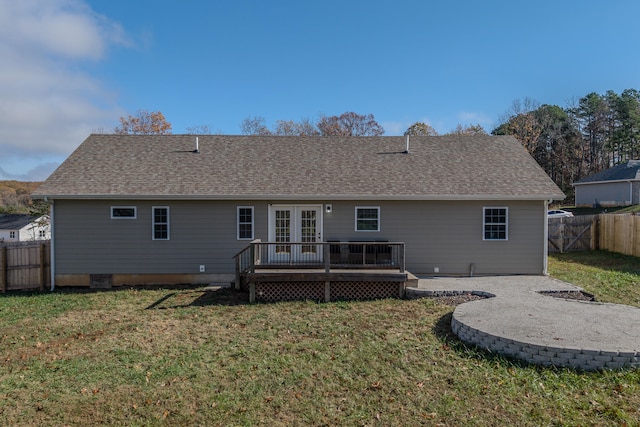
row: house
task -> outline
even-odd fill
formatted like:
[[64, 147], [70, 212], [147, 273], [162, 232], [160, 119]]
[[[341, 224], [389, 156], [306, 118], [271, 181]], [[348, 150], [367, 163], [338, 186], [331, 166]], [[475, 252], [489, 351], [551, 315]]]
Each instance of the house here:
[[0, 214], [0, 242], [16, 242], [42, 240], [47, 240], [51, 237], [49, 221], [47, 216], [35, 216], [23, 214]]
[[[403, 266], [413, 274], [466, 275], [546, 274], [547, 262], [547, 204], [565, 196], [515, 139], [509, 136], [370, 137], [306, 137], [193, 135], [90, 135], [32, 196], [51, 201], [52, 239], [52, 282], [60, 286], [86, 285], [103, 277], [113, 285], [148, 283], [202, 283], [235, 281], [234, 256], [257, 240], [274, 244], [268, 257], [274, 260], [286, 253], [290, 262], [303, 261], [321, 244], [332, 241], [333, 248], [351, 256], [360, 249], [348, 242], [401, 242]], [[290, 252], [290, 242], [302, 245]]]
[[591, 175], [572, 184], [575, 190], [575, 202], [576, 206], [594, 206], [598, 205], [606, 207], [624, 206], [640, 204], [640, 160], [631, 160], [622, 163], [598, 173]]

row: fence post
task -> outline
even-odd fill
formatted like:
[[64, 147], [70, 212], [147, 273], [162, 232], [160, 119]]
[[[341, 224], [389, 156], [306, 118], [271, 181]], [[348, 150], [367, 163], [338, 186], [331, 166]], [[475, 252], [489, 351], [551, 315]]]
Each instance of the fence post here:
[[7, 264], [7, 247], [3, 245], [0, 251], [0, 289], [4, 294], [7, 290], [7, 273], [8, 269]]
[[40, 290], [43, 291], [45, 286], [46, 277], [45, 264], [45, 244], [41, 244], [39, 248], [39, 266], [40, 278], [39, 276], [40, 282]]

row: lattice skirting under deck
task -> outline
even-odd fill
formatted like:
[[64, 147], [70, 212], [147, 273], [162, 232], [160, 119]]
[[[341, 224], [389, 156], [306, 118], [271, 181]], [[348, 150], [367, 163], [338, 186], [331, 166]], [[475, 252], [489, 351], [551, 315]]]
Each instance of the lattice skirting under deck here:
[[[265, 302], [300, 300], [325, 301], [325, 282], [315, 281], [317, 282], [268, 282], [255, 284], [255, 295], [256, 301]], [[365, 300], [389, 298], [396, 298], [400, 295], [399, 288], [402, 283], [394, 282], [356, 281], [354, 282], [330, 282], [329, 289], [329, 297], [330, 301], [346, 300]]]

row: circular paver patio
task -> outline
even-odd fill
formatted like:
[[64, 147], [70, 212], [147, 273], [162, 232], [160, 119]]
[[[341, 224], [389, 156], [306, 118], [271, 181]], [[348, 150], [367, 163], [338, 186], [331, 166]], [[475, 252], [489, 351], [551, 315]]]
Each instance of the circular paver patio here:
[[415, 297], [460, 292], [475, 292], [494, 297], [461, 304], [455, 308], [452, 318], [452, 330], [462, 341], [487, 350], [521, 359], [538, 365], [569, 367], [587, 370], [631, 368], [640, 367], [640, 308], [622, 305], [562, 299], [539, 293], [546, 291], [581, 291], [579, 287], [546, 276], [498, 276], [492, 277], [419, 279], [418, 288], [408, 288], [408, 296]]

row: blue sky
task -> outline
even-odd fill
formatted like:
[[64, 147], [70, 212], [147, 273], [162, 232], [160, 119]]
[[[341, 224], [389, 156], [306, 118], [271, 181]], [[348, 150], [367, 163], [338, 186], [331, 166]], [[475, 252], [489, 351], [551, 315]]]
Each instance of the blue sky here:
[[320, 115], [338, 115], [347, 111], [373, 115], [389, 135], [400, 135], [415, 121], [427, 122], [442, 134], [461, 124], [479, 124], [491, 132], [516, 99], [530, 98], [539, 102], [565, 107], [587, 93], [640, 88], [640, 33], [635, 22], [640, 13], [640, 1], [562, 1], [452, 0], [445, 2], [355, 0], [291, 1], [135, 0], [0, 0], [0, 127], [0, 179], [42, 180], [94, 130], [111, 131], [120, 117], [140, 110], [161, 111], [173, 126], [173, 133], [186, 133], [186, 128], [203, 124], [222, 134], [239, 134], [241, 120], [250, 116], [263, 116], [270, 126], [277, 120], [315, 119]]

